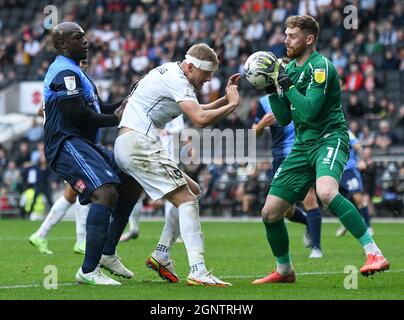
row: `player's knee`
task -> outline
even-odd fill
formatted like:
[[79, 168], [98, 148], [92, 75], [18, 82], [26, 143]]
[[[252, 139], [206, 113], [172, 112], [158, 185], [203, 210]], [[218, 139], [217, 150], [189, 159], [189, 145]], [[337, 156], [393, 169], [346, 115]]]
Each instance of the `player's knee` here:
[[281, 214], [272, 208], [271, 207], [267, 207], [265, 206], [262, 210], [261, 212], [262, 218], [264, 221], [273, 222], [277, 221], [283, 215]]
[[324, 205], [329, 205], [338, 192], [338, 190], [336, 190], [332, 187], [330, 186], [326, 186], [322, 188], [317, 190], [317, 194], [321, 201]]

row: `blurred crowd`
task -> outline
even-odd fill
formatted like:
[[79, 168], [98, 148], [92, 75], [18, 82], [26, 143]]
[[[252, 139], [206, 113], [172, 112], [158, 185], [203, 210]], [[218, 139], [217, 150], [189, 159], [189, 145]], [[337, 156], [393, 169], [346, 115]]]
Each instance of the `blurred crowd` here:
[[[220, 67], [210, 83], [206, 84], [199, 94], [201, 102], [209, 102], [223, 94], [227, 76], [237, 72], [243, 73], [244, 62], [251, 53], [260, 50], [270, 50], [280, 57], [285, 55], [283, 24], [287, 16], [295, 14], [310, 14], [319, 21], [321, 28], [317, 49], [331, 60], [337, 68], [341, 81], [343, 107], [350, 127], [366, 148], [371, 162], [372, 154], [403, 154], [404, 118], [404, 2], [399, 0], [359, 0], [353, 1], [331, 0], [200, 0], [192, 1], [170, 0], [121, 0], [67, 1], [57, 0], [52, 2], [60, 11], [66, 21], [75, 21], [86, 29], [90, 47], [87, 72], [95, 79], [111, 80], [113, 84], [99, 93], [106, 102], [115, 101], [125, 95], [131, 86], [153, 67], [168, 61], [182, 60], [188, 47], [198, 42], [204, 42], [214, 48], [219, 57]], [[44, 8], [49, 1], [0, 0], [0, 89], [16, 81], [29, 80], [42, 81], [48, 67], [55, 55], [50, 42], [49, 31], [43, 28]], [[205, 205], [228, 204], [231, 210], [245, 214], [264, 199], [268, 182], [266, 177], [270, 169], [269, 159], [258, 166], [255, 174], [245, 174], [244, 166], [199, 165], [193, 175], [204, 187]], [[397, 198], [404, 193], [404, 171], [401, 161], [377, 162], [373, 173], [365, 172], [369, 178], [370, 196], [377, 202], [378, 197]], [[1, 173], [1, 193], [18, 191], [22, 192], [30, 184], [24, 181], [30, 166], [39, 165], [39, 157], [21, 163], [21, 143], [17, 142], [11, 150], [0, 149]], [[244, 79], [240, 85], [242, 104], [238, 110], [218, 125], [219, 129], [251, 128], [255, 116], [258, 93]], [[41, 138], [36, 140], [31, 137], [39, 134], [38, 124], [33, 124], [33, 128], [25, 139], [31, 153], [39, 154]], [[347, 27], [344, 6], [353, 4], [358, 11], [358, 28]], [[103, 142], [109, 146], [113, 143], [116, 130], [103, 130]], [[269, 135], [257, 142], [259, 148], [270, 150]], [[49, 176], [51, 189], [58, 184]]]

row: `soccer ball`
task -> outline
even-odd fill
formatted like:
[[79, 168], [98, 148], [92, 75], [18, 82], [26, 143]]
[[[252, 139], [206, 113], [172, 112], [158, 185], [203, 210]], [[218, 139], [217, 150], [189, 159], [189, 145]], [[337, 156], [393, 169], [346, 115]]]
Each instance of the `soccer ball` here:
[[263, 89], [271, 84], [273, 81], [268, 75], [260, 71], [263, 68], [256, 64], [260, 61], [260, 57], [269, 57], [271, 60], [276, 59], [275, 55], [271, 52], [262, 51], [258, 51], [250, 55], [246, 61], [244, 65], [244, 71], [246, 78], [250, 84], [259, 89]]

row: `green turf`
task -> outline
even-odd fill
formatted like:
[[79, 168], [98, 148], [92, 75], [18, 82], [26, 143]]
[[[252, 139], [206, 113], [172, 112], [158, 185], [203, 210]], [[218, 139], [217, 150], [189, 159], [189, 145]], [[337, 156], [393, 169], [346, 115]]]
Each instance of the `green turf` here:
[[[358, 275], [358, 289], [344, 289], [344, 269], [346, 265], [361, 266], [364, 261], [363, 251], [357, 241], [350, 235], [340, 238], [333, 236], [338, 224], [323, 224], [323, 259], [314, 260], [308, 259], [309, 250], [303, 247], [302, 242], [303, 226], [288, 223], [292, 259], [297, 275], [297, 283], [254, 286], [250, 284], [256, 277], [265, 275], [274, 267], [274, 261], [265, 237], [263, 224], [256, 222], [203, 222], [207, 267], [213, 269], [213, 274], [233, 283], [232, 287], [221, 288], [213, 287], [187, 287], [184, 282], [188, 272], [185, 249], [182, 244], [176, 244], [173, 250], [173, 256], [177, 273], [183, 281], [177, 284], [169, 284], [162, 280], [152, 271], [145, 268], [145, 259], [157, 243], [163, 222], [142, 222], [140, 238], [119, 245], [119, 254], [127, 266], [136, 273], [133, 280], [121, 280], [122, 287], [97, 287], [75, 284], [74, 276], [84, 257], [72, 252], [75, 238], [74, 222], [63, 222], [52, 231], [49, 239], [50, 248], [55, 253], [51, 256], [40, 254], [37, 249], [28, 243], [28, 237], [40, 224], [35, 222], [1, 220], [0, 225], [1, 265], [0, 274], [0, 300], [9, 299], [136, 299], [159, 300], [188, 299], [259, 299], [404, 299], [404, 258], [402, 249], [404, 230], [404, 224], [375, 224], [376, 240], [391, 264], [391, 270], [382, 274], [376, 274], [373, 279]], [[58, 290], [45, 290], [42, 284], [45, 277], [44, 268], [49, 264], [58, 267]]]

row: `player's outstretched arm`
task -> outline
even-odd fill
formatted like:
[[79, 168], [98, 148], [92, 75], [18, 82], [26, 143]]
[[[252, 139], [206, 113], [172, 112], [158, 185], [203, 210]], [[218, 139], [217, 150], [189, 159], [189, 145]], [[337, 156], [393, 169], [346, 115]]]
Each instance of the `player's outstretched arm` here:
[[239, 94], [236, 85], [231, 85], [226, 88], [226, 96], [228, 103], [225, 105], [216, 109], [209, 110], [205, 110], [197, 103], [195, 101], [187, 100], [179, 102], [178, 104], [181, 109], [198, 128], [203, 128], [218, 122], [224, 118], [229, 114], [234, 111], [239, 104]]

